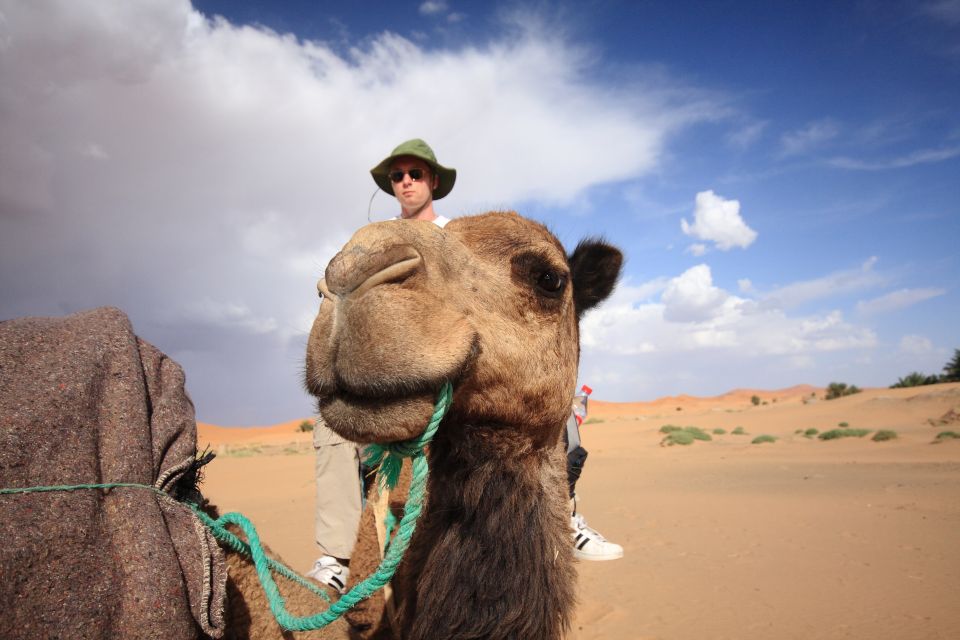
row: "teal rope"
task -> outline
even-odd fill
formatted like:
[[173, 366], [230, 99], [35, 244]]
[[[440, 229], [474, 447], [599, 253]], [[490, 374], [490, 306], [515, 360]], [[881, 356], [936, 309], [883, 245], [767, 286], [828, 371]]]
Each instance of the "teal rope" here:
[[365, 451], [366, 460], [369, 465], [376, 468], [382, 488], [394, 488], [398, 481], [403, 458], [415, 458], [422, 455], [424, 448], [433, 438], [444, 415], [452, 402], [452, 386], [449, 382], [445, 382], [439, 394], [434, 413], [424, 431], [420, 436], [404, 441], [368, 445]]
[[[323, 628], [341, 616], [358, 602], [370, 596], [392, 579], [416, 528], [416, 522], [422, 511], [429, 468], [423, 448], [433, 437], [452, 400], [452, 385], [447, 381], [441, 389], [433, 414], [423, 434], [409, 441], [371, 446], [383, 473], [386, 467], [402, 464], [402, 457], [412, 457], [413, 479], [404, 513], [394, 540], [390, 545], [383, 560], [375, 573], [355, 586], [328, 609], [316, 615], [299, 617], [289, 613], [271, 572], [279, 573], [329, 600], [325, 592], [284, 565], [266, 556], [255, 527], [246, 517], [239, 513], [228, 513], [215, 520], [193, 504], [187, 504], [212, 532], [215, 537], [235, 551], [248, 555], [252, 560], [274, 616], [280, 626], [289, 631], [307, 631]], [[134, 483], [103, 483], [5, 489], [0, 489], [0, 495], [6, 494], [128, 487], [147, 489], [168, 497], [166, 493], [152, 486]], [[228, 523], [238, 526], [247, 536], [246, 543], [225, 528]]]

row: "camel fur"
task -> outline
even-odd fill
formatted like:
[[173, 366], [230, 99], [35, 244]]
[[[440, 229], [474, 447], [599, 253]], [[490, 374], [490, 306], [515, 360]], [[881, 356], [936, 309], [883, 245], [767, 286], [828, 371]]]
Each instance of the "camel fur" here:
[[[579, 318], [612, 292], [623, 260], [618, 250], [596, 239], [582, 242], [569, 257], [547, 228], [509, 211], [453, 219], [444, 229], [419, 221], [388, 221], [361, 228], [328, 266], [319, 287], [323, 300], [307, 343], [306, 382], [328, 426], [345, 438], [364, 443], [406, 440], [424, 431], [440, 387], [447, 379], [454, 384], [454, 400], [429, 449], [430, 474], [425, 509], [406, 555], [393, 580], [395, 624], [403, 638], [560, 638], [569, 626], [575, 588], [561, 432], [570, 409], [579, 356]], [[383, 615], [363, 632], [372, 637], [390, 637], [390, 621]], [[354, 553], [354, 576], [369, 563], [369, 547]]]

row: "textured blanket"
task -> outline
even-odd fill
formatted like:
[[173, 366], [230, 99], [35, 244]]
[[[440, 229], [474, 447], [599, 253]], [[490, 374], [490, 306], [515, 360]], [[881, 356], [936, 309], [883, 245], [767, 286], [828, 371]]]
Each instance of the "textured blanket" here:
[[196, 429], [193, 406], [185, 391], [182, 367], [134, 334], [128, 318], [118, 309], [103, 308], [63, 318], [25, 318], [0, 322], [0, 488], [123, 482], [158, 486], [165, 496], [140, 487], [0, 495], [0, 638], [197, 638], [222, 636], [226, 572], [222, 552], [185, 506], [174, 499], [193, 489], [192, 466], [196, 450]]

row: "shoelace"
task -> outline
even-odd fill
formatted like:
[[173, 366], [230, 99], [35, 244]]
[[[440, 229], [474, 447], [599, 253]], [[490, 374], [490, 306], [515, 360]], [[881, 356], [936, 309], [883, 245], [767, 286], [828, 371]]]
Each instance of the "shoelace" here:
[[601, 541], [606, 541], [605, 537], [597, 531], [593, 529], [587, 525], [583, 516], [579, 514], [575, 514], [573, 517], [577, 525], [577, 529], [582, 531], [584, 530], [591, 534]]

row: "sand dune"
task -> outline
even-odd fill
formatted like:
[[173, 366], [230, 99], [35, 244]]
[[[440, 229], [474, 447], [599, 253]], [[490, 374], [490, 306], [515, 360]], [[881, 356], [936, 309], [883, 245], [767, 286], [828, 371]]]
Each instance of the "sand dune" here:
[[[593, 526], [626, 548], [622, 561], [578, 564], [580, 601], [571, 638], [750, 639], [831, 638], [948, 639], [959, 637], [960, 615], [954, 594], [960, 581], [960, 439], [931, 444], [940, 431], [960, 431], [960, 383], [904, 389], [876, 389], [830, 401], [802, 402], [823, 389], [801, 386], [776, 391], [738, 390], [713, 398], [678, 396], [645, 403], [590, 402], [590, 419], [581, 432], [590, 454], [579, 488], [581, 510]], [[271, 427], [239, 429], [200, 425], [200, 442], [222, 453], [207, 469], [204, 492], [225, 509], [242, 511], [252, 518], [265, 540], [296, 568], [305, 571], [317, 554], [312, 541], [313, 479], [310, 434], [296, 431], [301, 419]], [[662, 425], [697, 426], [713, 437], [687, 446], [661, 446]], [[839, 424], [872, 430], [868, 437], [831, 440], [805, 437], [796, 430], [837, 428]], [[869, 439], [878, 429], [895, 430], [898, 438], [881, 443]], [[774, 443], [750, 444], [762, 433], [779, 438]], [[733, 435], [738, 426], [748, 435]]]

